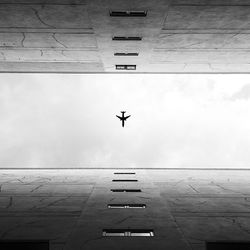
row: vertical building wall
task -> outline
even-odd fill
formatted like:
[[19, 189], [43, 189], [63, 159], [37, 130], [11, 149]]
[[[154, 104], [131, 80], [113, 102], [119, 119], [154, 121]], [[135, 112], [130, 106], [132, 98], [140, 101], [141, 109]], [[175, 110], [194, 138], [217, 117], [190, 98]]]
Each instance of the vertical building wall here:
[[[195, 249], [204, 250], [206, 242], [222, 241], [227, 242], [248, 242], [250, 229], [249, 206], [249, 170], [142, 170], [134, 169], [118, 170], [110, 169], [104, 170], [90, 169], [86, 170], [66, 169], [56, 170], [1, 170], [0, 223], [0, 241], [25, 240], [50, 240], [50, 250], [75, 249], [149, 249]], [[103, 229], [151, 229], [154, 233], [154, 237], [103, 237]], [[138, 182], [130, 183], [111, 182], [115, 178], [121, 178], [113, 172], [133, 171], [137, 174], [126, 178], [131, 179], [138, 179]], [[111, 203], [116, 204], [122, 203], [139, 204], [145, 204], [146, 208], [135, 209], [129, 208], [111, 209], [106, 206]], [[113, 193], [110, 189], [121, 189], [141, 189], [142, 192], [123, 193]]]

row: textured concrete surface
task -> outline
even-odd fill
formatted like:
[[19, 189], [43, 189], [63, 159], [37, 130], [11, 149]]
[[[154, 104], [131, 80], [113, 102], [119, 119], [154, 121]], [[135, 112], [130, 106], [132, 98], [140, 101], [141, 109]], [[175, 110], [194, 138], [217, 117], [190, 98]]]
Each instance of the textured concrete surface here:
[[[74, 249], [132, 249], [194, 249], [205, 250], [205, 241], [248, 241], [250, 232], [250, 186], [249, 182], [250, 170], [141, 170], [135, 169], [136, 174], [125, 178], [138, 179], [136, 183], [114, 183], [111, 179], [124, 177], [112, 173], [124, 171], [111, 169], [103, 170], [99, 169], [78, 170], [74, 169], [68, 170], [0, 170], [0, 225], [0, 240], [34, 239], [39, 240], [49, 239], [51, 250]], [[154, 229], [155, 237], [102, 237], [103, 228], [128, 228]], [[144, 209], [107, 209], [107, 203], [143, 203], [148, 206]], [[110, 188], [141, 188], [141, 193], [111, 193]]]
[[[178, 0], [174, 1], [168, 0], [129, 0], [125, 1], [117, 0], [17, 0], [2, 0], [0, 4], [0, 72], [118, 72], [114, 69], [116, 64], [137, 64], [137, 70], [132, 72], [206, 72], [210, 73], [219, 72], [250, 72], [249, 59], [250, 14], [250, 4], [248, 0]], [[109, 10], [147, 10], [147, 17], [109, 17]], [[142, 41], [112, 41], [112, 36], [143, 36]], [[137, 52], [140, 56], [113, 56], [117, 53]]]

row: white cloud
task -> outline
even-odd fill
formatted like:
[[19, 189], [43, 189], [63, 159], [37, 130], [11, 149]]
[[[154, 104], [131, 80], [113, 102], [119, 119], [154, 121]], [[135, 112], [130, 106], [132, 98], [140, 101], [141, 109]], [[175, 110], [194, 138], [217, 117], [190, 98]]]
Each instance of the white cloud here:
[[[248, 152], [250, 145], [250, 98], [233, 98], [242, 92], [250, 80], [249, 75], [97, 75], [17, 74], [1, 75], [0, 77], [0, 167], [86, 167], [90, 166], [101, 167], [219, 167], [249, 167], [250, 159]], [[126, 110], [131, 116], [126, 123], [125, 128], [121, 127], [120, 121], [114, 116], [122, 110]]]

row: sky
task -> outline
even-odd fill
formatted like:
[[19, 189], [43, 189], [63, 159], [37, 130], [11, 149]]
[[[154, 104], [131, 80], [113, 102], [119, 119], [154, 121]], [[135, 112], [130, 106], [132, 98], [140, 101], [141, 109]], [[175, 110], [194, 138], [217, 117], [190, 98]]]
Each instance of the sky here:
[[[250, 168], [250, 75], [222, 75], [190, 74], [184, 75], [152, 74], [73, 74], [0, 74], [0, 168], [63, 168], [86, 167], [121, 168], [125, 167], [152, 168]], [[118, 118], [120, 111], [127, 111], [126, 115], [132, 115], [127, 120], [123, 129]]]

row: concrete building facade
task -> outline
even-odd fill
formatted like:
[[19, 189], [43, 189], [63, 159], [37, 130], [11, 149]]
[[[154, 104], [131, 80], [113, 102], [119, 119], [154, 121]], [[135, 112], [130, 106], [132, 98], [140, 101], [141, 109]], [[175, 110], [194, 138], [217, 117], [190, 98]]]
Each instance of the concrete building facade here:
[[[0, 249], [65, 250], [183, 250], [250, 249], [250, 200], [249, 169], [169, 169], [159, 169], [121, 169], [0, 169]], [[250, 73], [250, 0], [79, 0], [0, 0], [0, 73], [21, 73], [165, 73]]]
[[[233, 248], [223, 246], [211, 248], [207, 247], [209, 243], [214, 242], [220, 244], [228, 242], [238, 242], [246, 244], [249, 240], [250, 223], [249, 208], [249, 170], [211, 170], [150, 169], [43, 169], [15, 170], [1, 170], [1, 194], [0, 229], [1, 239], [0, 243], [8, 241], [20, 241], [49, 242], [49, 248], [39, 248], [35, 246], [31, 249], [49, 249], [53, 250], [72, 249], [145, 249], [149, 250], [154, 249], [193, 249], [197, 250], [214, 249], [248, 249], [239, 245]], [[113, 230], [140, 230], [147, 233], [140, 237], [116, 236], [103, 236], [104, 229]], [[130, 208], [120, 207], [112, 208], [108, 206], [114, 204], [144, 204], [144, 208]], [[128, 189], [139, 190], [142, 192], [111, 192], [115, 189]], [[136, 182], [114, 182], [115, 179], [139, 180]], [[148, 236], [147, 230], [153, 231], [153, 236]]]
[[[142, 1], [138, 0], [117, 1], [109, 0], [60, 0], [3, 0], [0, 4], [0, 72], [60, 72], [83, 73], [91, 72], [102, 73], [118, 72], [171, 73], [216, 73], [249, 72], [249, 50], [250, 6], [248, 0], [146, 0]], [[114, 37], [139, 37], [141, 40], [114, 40]], [[136, 69], [132, 67], [124, 70], [118, 65], [135, 65]], [[146, 13], [146, 15], [135, 16], [137, 11]], [[120, 12], [135, 12], [130, 15], [125, 15]], [[118, 13], [118, 17], [109, 13], [113, 11]]]

